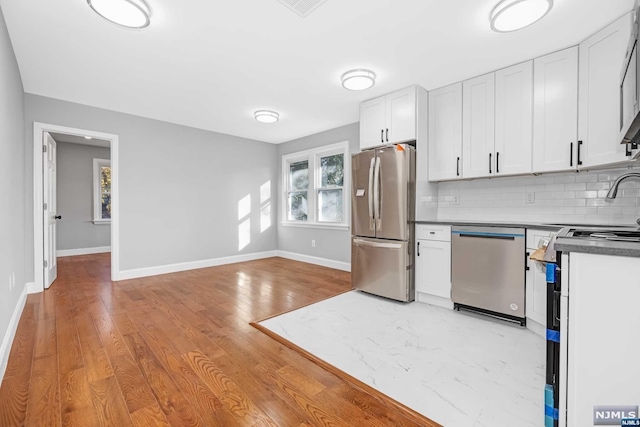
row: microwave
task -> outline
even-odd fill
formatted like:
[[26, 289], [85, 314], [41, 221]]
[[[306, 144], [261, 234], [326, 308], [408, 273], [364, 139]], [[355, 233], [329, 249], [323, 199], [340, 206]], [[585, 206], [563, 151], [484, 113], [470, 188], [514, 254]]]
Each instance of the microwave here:
[[640, 55], [638, 52], [638, 42], [639, 28], [638, 21], [639, 15], [638, 4], [637, 0], [634, 9], [631, 36], [626, 52], [621, 72], [620, 83], [620, 107], [619, 111], [620, 117], [619, 125], [620, 135], [620, 140], [622, 144], [631, 144], [634, 149], [640, 141]]

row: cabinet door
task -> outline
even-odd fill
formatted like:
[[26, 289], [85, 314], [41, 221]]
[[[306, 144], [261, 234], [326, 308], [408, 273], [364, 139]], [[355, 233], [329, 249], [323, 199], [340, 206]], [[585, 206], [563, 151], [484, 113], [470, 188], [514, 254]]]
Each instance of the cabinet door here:
[[495, 175], [530, 173], [532, 169], [532, 119], [533, 97], [533, 60], [500, 70], [495, 73]]
[[[526, 317], [538, 323], [546, 328], [546, 295], [547, 285], [545, 272], [538, 267], [534, 261], [527, 259], [527, 264], [529, 268], [526, 275]], [[528, 254], [532, 250], [527, 250]]]
[[533, 172], [559, 171], [576, 169], [578, 113], [578, 47], [572, 47], [534, 60], [534, 99], [533, 122]]
[[591, 37], [579, 45], [579, 138], [582, 142], [581, 153], [582, 167], [602, 165], [626, 160], [625, 146], [621, 144], [619, 139], [620, 125], [620, 95], [619, 91], [620, 73], [630, 34], [631, 21], [629, 13]]
[[416, 88], [414, 86], [397, 91], [386, 96], [386, 114], [385, 143], [396, 143], [416, 140]]
[[416, 291], [448, 299], [451, 299], [451, 243], [438, 241], [418, 240], [416, 252]]
[[494, 148], [495, 134], [494, 130], [495, 122], [495, 74], [491, 73], [463, 82], [463, 174], [464, 178], [480, 177], [493, 175], [495, 171], [495, 163]]
[[384, 144], [385, 112], [385, 96], [367, 101], [360, 105], [360, 150]]
[[428, 124], [429, 164], [429, 181], [435, 181], [453, 179], [462, 175], [462, 83], [458, 83], [429, 92]]

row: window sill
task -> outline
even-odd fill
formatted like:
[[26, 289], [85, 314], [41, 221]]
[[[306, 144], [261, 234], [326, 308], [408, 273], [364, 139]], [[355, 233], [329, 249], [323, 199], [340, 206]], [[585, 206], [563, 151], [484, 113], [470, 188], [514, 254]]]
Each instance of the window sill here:
[[109, 219], [105, 220], [92, 220], [93, 224], [98, 225], [107, 225], [111, 224], [111, 220]]
[[344, 230], [349, 230], [351, 226], [344, 224], [334, 224], [312, 223], [307, 223], [285, 222], [281, 222], [280, 225], [288, 227], [312, 228], [321, 229]]

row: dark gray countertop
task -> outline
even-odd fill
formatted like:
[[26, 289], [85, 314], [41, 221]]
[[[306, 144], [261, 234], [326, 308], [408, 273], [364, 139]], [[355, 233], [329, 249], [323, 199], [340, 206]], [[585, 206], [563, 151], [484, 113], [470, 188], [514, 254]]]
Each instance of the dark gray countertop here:
[[555, 245], [555, 249], [564, 252], [578, 252], [596, 254], [632, 257], [640, 257], [640, 243], [630, 242], [609, 241], [569, 238], [557, 238]]
[[[555, 249], [564, 252], [577, 252], [617, 256], [640, 257], [640, 243], [615, 241], [583, 239], [579, 238], [563, 237], [559, 235], [555, 243]], [[516, 227], [530, 229], [537, 229], [554, 231], [558, 231], [566, 227], [577, 228], [622, 229], [629, 229], [631, 226], [603, 225], [585, 224], [581, 225], [577, 224], [551, 224], [501, 221], [501, 222], [467, 221], [453, 220], [423, 220], [414, 222], [417, 224], [433, 224], [459, 226], [509, 227]]]
[[535, 223], [511, 222], [507, 221], [497, 222], [470, 221], [450, 220], [434, 220], [424, 221], [415, 221], [415, 224], [437, 224], [442, 225], [465, 226], [503, 227], [514, 227], [532, 229], [538, 229], [556, 231], [558, 231], [567, 225], [562, 224], [551, 224]]

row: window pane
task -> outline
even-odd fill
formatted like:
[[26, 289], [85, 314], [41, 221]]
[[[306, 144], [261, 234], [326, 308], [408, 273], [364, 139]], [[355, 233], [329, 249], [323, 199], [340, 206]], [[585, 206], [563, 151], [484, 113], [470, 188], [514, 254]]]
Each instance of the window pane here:
[[343, 198], [342, 189], [338, 189], [336, 190], [320, 190], [318, 193], [318, 199], [319, 221], [326, 222], [343, 222]]
[[320, 158], [321, 172], [321, 187], [338, 186], [343, 186], [344, 176], [344, 154], [338, 154]]
[[106, 166], [108, 167], [101, 167], [100, 176], [101, 193], [102, 192], [110, 192], [111, 184], [111, 171], [110, 167]]
[[307, 221], [307, 192], [293, 192], [288, 194], [288, 220], [297, 221]]
[[110, 194], [108, 193], [103, 193], [101, 197], [101, 218], [104, 219], [109, 219], [111, 218], [110, 211]]
[[289, 175], [290, 190], [307, 190], [309, 183], [309, 172], [308, 161], [299, 161], [301, 162], [290, 163], [289, 168], [290, 168]]

